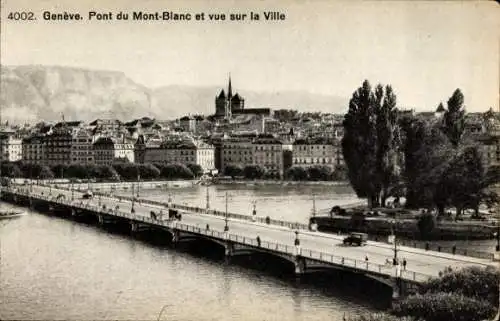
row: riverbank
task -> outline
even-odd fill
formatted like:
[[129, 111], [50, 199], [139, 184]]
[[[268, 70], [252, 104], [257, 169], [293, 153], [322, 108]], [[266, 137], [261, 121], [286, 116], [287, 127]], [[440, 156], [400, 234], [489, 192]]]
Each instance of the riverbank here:
[[[77, 189], [86, 189], [90, 186], [94, 189], [103, 189], [131, 189], [132, 186], [142, 188], [151, 189], [158, 188], [181, 187], [186, 187], [202, 183], [198, 180], [170, 180], [134, 181], [104, 181], [94, 182], [96, 181], [87, 182], [83, 181], [79, 182], [73, 182], [68, 179], [53, 179], [49, 180], [33, 180], [35, 184], [44, 184], [67, 185], [71, 184]], [[215, 179], [207, 184], [212, 185], [227, 185], [250, 186], [307, 186], [346, 186], [350, 184], [346, 181], [297, 181], [275, 180], [237, 180]], [[12, 179], [17, 184], [22, 184], [31, 181], [26, 179]]]
[[217, 179], [213, 181], [213, 184], [218, 185], [232, 185], [230, 184], [238, 185], [242, 185], [253, 186], [264, 185], [269, 186], [267, 185], [286, 186], [336, 186], [349, 185], [349, 182], [345, 181], [299, 181], [277, 180], [217, 180]]
[[[384, 218], [366, 218], [361, 222], [352, 220], [351, 217], [339, 216], [318, 216], [310, 219], [318, 225], [319, 230], [327, 232], [349, 232], [353, 231], [366, 233], [374, 235], [383, 236], [389, 235], [394, 231], [395, 235], [415, 240], [423, 240], [416, 219], [399, 219], [394, 222]], [[497, 230], [497, 226], [493, 224], [474, 222], [460, 221], [462, 222], [438, 221], [432, 230], [428, 231], [424, 240], [483, 240], [492, 239]]]

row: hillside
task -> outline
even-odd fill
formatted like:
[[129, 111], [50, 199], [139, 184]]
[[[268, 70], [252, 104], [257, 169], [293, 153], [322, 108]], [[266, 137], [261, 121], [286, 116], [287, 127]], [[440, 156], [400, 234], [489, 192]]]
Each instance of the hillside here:
[[[50, 120], [60, 120], [63, 113], [67, 120], [105, 118], [111, 117], [125, 120], [145, 116], [161, 119], [172, 119], [187, 114], [210, 114], [214, 112], [214, 99], [221, 87], [196, 87], [175, 85], [152, 89], [136, 83], [121, 72], [96, 70], [54, 66], [1, 66], [0, 100], [2, 121], [15, 122]], [[344, 112], [348, 99], [317, 95], [296, 91], [272, 93], [238, 90], [246, 100], [246, 107], [268, 107], [274, 109], [289, 108], [304, 111]]]

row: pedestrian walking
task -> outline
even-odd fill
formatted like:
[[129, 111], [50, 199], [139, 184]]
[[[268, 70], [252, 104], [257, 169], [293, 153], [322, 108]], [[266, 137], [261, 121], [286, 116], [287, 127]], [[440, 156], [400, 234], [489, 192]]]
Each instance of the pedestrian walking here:
[[365, 261], [368, 262], [369, 260], [368, 256], [366, 254], [365, 259]]
[[405, 258], [404, 258], [402, 263], [403, 267], [403, 270], [407, 270], [406, 269], [407, 262]]

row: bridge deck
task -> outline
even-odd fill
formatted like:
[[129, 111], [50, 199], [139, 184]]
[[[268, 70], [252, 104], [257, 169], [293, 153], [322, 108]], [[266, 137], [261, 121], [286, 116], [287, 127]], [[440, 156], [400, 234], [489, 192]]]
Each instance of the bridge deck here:
[[[165, 206], [140, 203], [134, 203], [135, 214], [131, 214], [132, 203], [127, 200], [121, 200], [111, 197], [97, 197], [87, 200], [82, 199], [82, 192], [73, 191], [75, 200], [71, 201], [71, 191], [43, 186], [18, 186], [10, 190], [16, 193], [71, 206], [84, 208], [109, 215], [116, 216], [160, 226], [174, 228], [223, 240], [231, 240], [235, 242], [252, 246], [257, 246], [256, 236], [261, 237], [261, 247], [280, 253], [294, 255], [298, 253], [303, 257], [327, 264], [343, 265], [350, 268], [388, 276], [395, 275], [396, 271], [393, 266], [385, 263], [387, 259], [391, 260], [394, 254], [392, 245], [373, 241], [369, 241], [366, 246], [358, 247], [344, 246], [342, 242], [343, 236], [317, 232], [299, 231], [300, 246], [298, 250], [294, 245], [296, 235], [294, 229], [244, 220], [228, 219], [229, 233], [223, 233], [225, 221], [223, 217], [200, 213], [183, 212], [182, 222], [162, 221], [155, 221], [150, 218], [150, 211], [159, 212], [160, 208], [166, 213]], [[475, 258], [401, 246], [398, 246], [398, 257], [407, 259], [407, 271], [400, 271], [402, 278], [419, 282], [425, 281], [430, 277], [437, 277], [446, 267], [459, 268], [470, 266], [497, 266], [492, 260]], [[102, 205], [106, 205], [106, 210], [102, 210]], [[211, 229], [206, 230], [207, 223]], [[60, 194], [65, 196], [57, 199]], [[364, 261], [367, 256], [368, 262]]]

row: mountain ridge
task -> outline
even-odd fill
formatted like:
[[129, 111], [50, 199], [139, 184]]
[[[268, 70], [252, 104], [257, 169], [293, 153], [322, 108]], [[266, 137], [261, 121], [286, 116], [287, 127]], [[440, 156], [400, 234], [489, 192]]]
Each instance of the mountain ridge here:
[[[145, 116], [161, 119], [173, 119], [189, 114], [213, 114], [215, 97], [225, 86], [197, 86], [173, 84], [151, 88], [136, 82], [121, 71], [59, 66], [31, 65], [7, 66], [2, 64], [0, 84], [0, 111], [2, 120], [16, 123], [60, 120], [63, 114], [66, 120], [80, 120], [89, 121], [99, 118], [117, 118], [123, 120], [128, 120]], [[346, 110], [348, 100], [341, 97], [310, 93], [306, 91], [279, 91], [275, 92], [255, 91], [235, 88], [238, 93], [245, 98], [245, 108], [266, 107], [273, 109], [296, 109], [301, 112], [314, 111], [342, 113]]]

